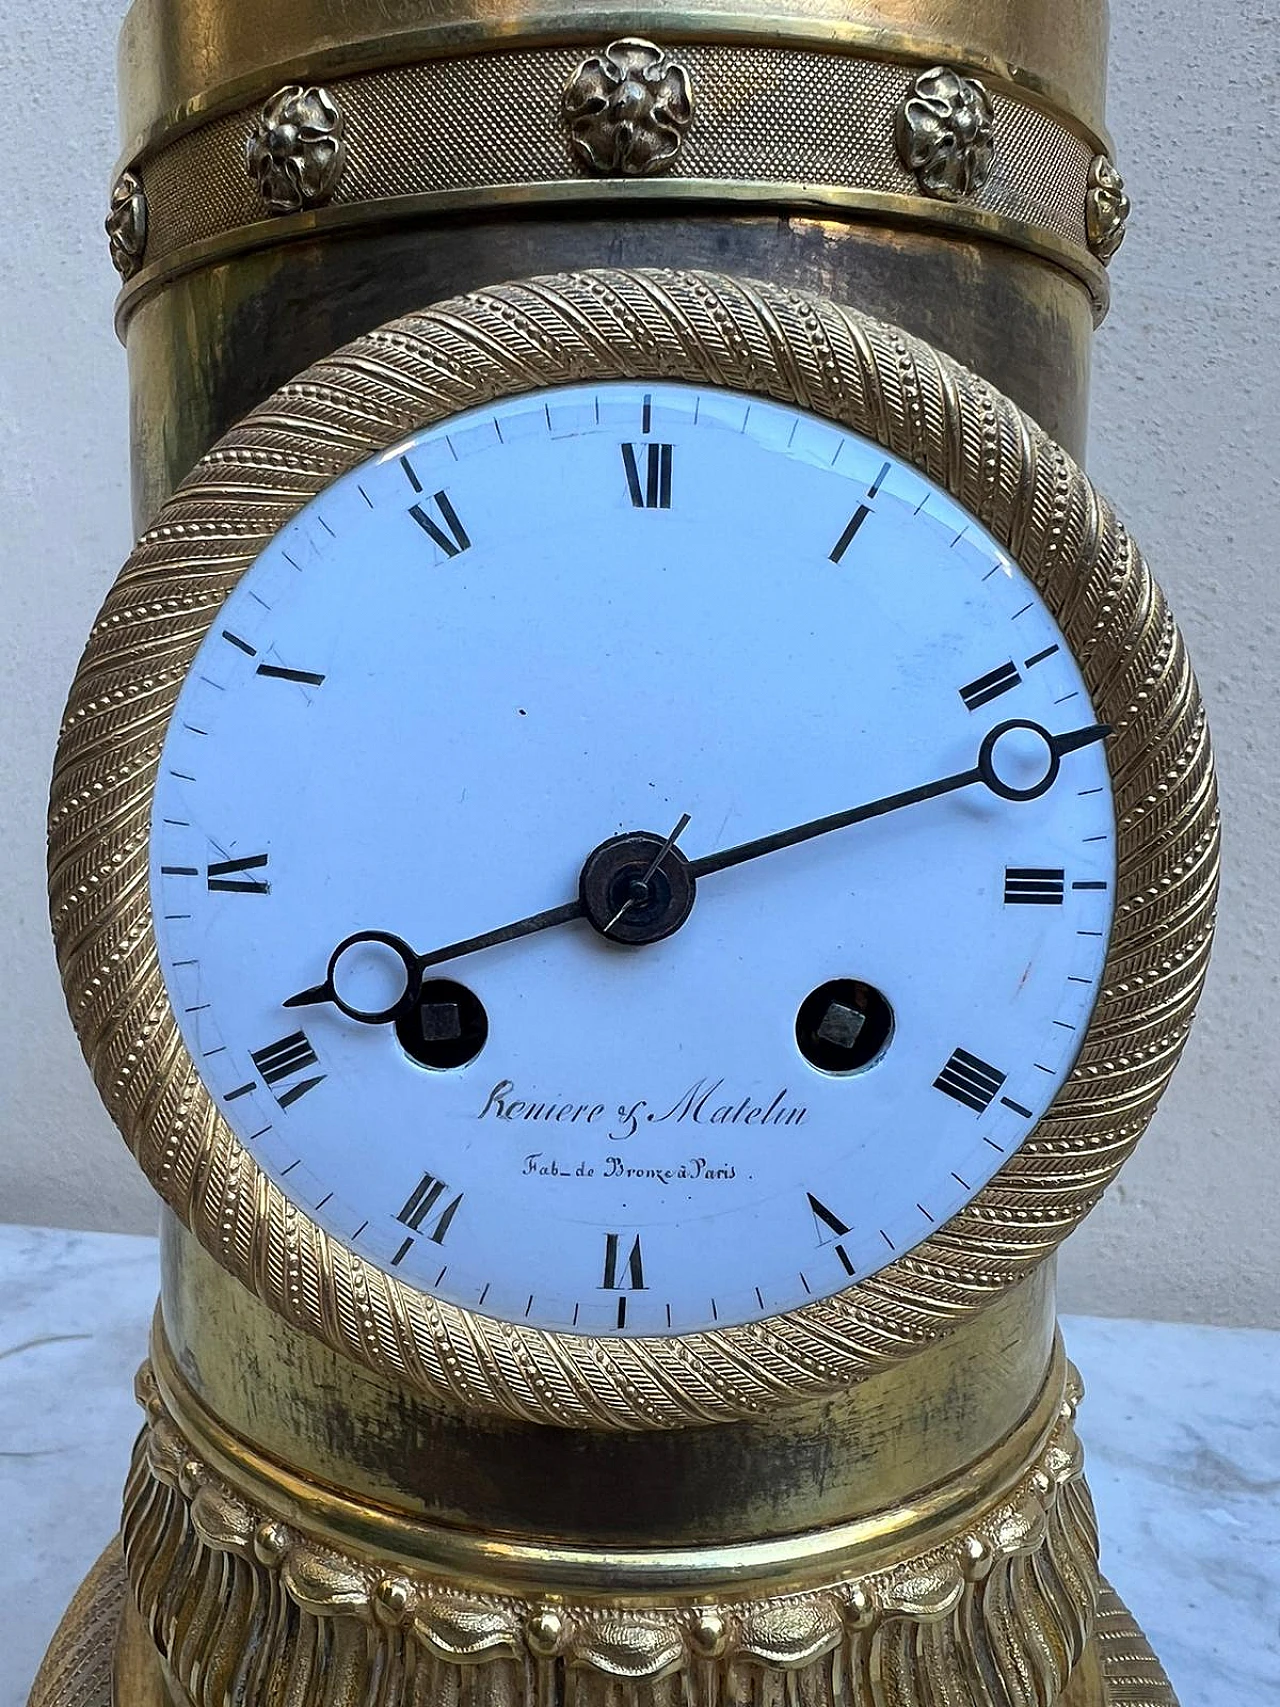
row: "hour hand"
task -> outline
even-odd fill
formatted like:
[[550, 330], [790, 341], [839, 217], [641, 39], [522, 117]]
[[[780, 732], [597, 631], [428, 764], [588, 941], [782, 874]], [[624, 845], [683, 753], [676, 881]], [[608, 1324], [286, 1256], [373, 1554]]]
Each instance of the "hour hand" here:
[[[347, 1017], [361, 1024], [379, 1025], [395, 1021], [410, 1007], [420, 988], [424, 960], [404, 940], [391, 932], [361, 931], [344, 938], [330, 956], [324, 981], [285, 999], [282, 1005], [289, 1008], [332, 1003]], [[371, 1004], [375, 997], [383, 998], [377, 1006]]]
[[[410, 1010], [421, 993], [423, 974], [431, 967], [584, 918], [603, 935], [615, 941], [647, 942], [660, 939], [683, 922], [693, 901], [692, 883], [682, 888], [679, 880], [687, 866], [674, 845], [691, 820], [686, 813], [665, 840], [643, 833], [611, 839], [595, 850], [584, 865], [577, 899], [420, 955], [396, 934], [376, 930], [356, 932], [341, 941], [330, 957], [324, 981], [286, 998], [282, 1005], [289, 1008], [331, 1003], [353, 1021], [374, 1025], [393, 1022]], [[369, 996], [376, 992], [384, 997], [379, 1006], [369, 1005]]]
[[[583, 902], [576, 900], [523, 918], [505, 926], [420, 954], [396, 934], [377, 930], [356, 932], [342, 940], [331, 954], [324, 981], [290, 996], [281, 1004], [289, 1008], [332, 1003], [347, 1017], [359, 1023], [376, 1025], [394, 1022], [411, 1009], [420, 994], [424, 972], [434, 966], [583, 917]], [[383, 997], [377, 1006], [369, 998], [375, 992]]]

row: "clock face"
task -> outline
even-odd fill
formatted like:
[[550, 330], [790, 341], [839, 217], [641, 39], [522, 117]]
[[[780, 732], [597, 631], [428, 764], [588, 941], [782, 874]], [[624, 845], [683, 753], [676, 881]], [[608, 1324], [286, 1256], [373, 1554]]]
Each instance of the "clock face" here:
[[969, 1201], [1041, 1119], [1074, 1062], [1100, 984], [1114, 903], [1114, 817], [1104, 746], [1081, 674], [1035, 588], [991, 537], [922, 473], [853, 433], [789, 407], [713, 389], [621, 382], [525, 394], [425, 430], [332, 483], [269, 544], [224, 604], [191, 666], [164, 744], [153, 802], [151, 888], [162, 972], [186, 1046], [225, 1119], [283, 1192], [336, 1239], [410, 1285], [498, 1318], [576, 1333], [669, 1334], [757, 1320], [840, 1290], [903, 1255]]

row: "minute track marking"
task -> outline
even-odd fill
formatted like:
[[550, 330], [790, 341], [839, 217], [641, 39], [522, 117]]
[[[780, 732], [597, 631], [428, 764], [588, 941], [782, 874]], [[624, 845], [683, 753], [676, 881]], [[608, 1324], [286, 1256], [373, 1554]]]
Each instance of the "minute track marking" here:
[[[661, 845], [656, 859], [647, 849], [643, 868], [635, 874], [643, 883], [653, 876], [665, 858], [677, 862], [690, 886], [700, 879], [774, 852], [981, 783], [999, 797], [1018, 803], [1040, 797], [1055, 783], [1064, 756], [1108, 737], [1111, 725], [1093, 724], [1055, 735], [1028, 720], [1014, 719], [997, 725], [985, 735], [972, 768], [689, 861], [673, 845], [686, 820]], [[362, 931], [344, 938], [331, 955], [325, 981], [287, 998], [281, 1005], [289, 1008], [332, 1002], [348, 1017], [366, 1025], [392, 1022], [416, 1000], [426, 969], [590, 916], [581, 894], [578, 899], [420, 955], [403, 939], [385, 931]], [[340, 957], [349, 949], [363, 943], [378, 943], [391, 949], [403, 962], [406, 986], [394, 1005], [378, 1010], [360, 1010], [341, 999], [333, 982]], [[999, 741], [1016, 731], [1028, 731], [1043, 742], [1049, 761], [1039, 782], [1019, 788], [1000, 776], [994, 759]], [[605, 937], [627, 910], [626, 905], [595, 928]], [[602, 850], [597, 848], [588, 859], [585, 871]]]

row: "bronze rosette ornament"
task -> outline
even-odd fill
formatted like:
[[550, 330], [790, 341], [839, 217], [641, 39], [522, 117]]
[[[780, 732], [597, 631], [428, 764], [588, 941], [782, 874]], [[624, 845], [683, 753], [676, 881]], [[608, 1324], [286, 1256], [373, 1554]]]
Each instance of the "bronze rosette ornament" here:
[[132, 171], [124, 171], [116, 180], [112, 190], [109, 212], [104, 223], [109, 242], [112, 262], [123, 280], [128, 281], [142, 266], [146, 243], [148, 218], [147, 202], [140, 179]]
[[1097, 155], [1091, 164], [1086, 205], [1086, 222], [1088, 242], [1094, 253], [1105, 263], [1111, 259], [1122, 243], [1131, 206], [1121, 174], [1106, 155]]
[[978, 195], [990, 175], [994, 154], [994, 114], [991, 99], [982, 84], [945, 67], [936, 67], [919, 75], [899, 108], [896, 121], [896, 139], [900, 159], [926, 194], [951, 202]]
[[603, 53], [580, 63], [564, 90], [563, 109], [573, 148], [580, 160], [601, 174], [645, 176], [668, 170], [678, 157], [693, 117], [693, 95], [688, 73], [654, 44], [634, 37], [613, 41]]
[[289, 85], [277, 91], [264, 105], [246, 147], [246, 167], [269, 211], [276, 215], [294, 213], [326, 203], [334, 193], [344, 162], [344, 113], [334, 97], [324, 88]]

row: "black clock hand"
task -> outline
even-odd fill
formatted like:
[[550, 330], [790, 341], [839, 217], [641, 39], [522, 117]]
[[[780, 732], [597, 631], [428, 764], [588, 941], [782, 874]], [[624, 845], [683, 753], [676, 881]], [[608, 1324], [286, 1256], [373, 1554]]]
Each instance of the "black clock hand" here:
[[[349, 1018], [365, 1024], [390, 1023], [413, 1002], [421, 985], [423, 973], [434, 965], [581, 918], [584, 908], [579, 899], [479, 935], [457, 941], [424, 955], [416, 953], [402, 938], [383, 931], [361, 931], [346, 937], [332, 953], [324, 982], [287, 998], [281, 1005], [290, 1008], [332, 1002]], [[337, 991], [335, 979], [340, 958], [354, 947], [369, 943], [386, 947], [401, 959], [405, 975], [405, 989], [392, 1005], [379, 1009], [361, 1009], [346, 1001]]]
[[[407, 1003], [409, 992], [420, 984], [419, 957], [409, 944], [395, 934], [379, 931], [361, 931], [344, 938], [331, 954], [324, 981], [284, 1000], [282, 1006], [289, 1008], [333, 1002], [347, 1017], [362, 1023], [381, 1024], [395, 1019]], [[382, 1009], [363, 1009], [352, 1004], [339, 994], [336, 984], [337, 969], [342, 956], [352, 949], [367, 944], [375, 944], [388, 949], [401, 961], [404, 972], [404, 989], [394, 1003]]]
[[[1055, 736], [1034, 723], [1014, 720], [997, 725], [983, 740], [976, 765], [970, 769], [790, 828], [754, 839], [689, 862], [689, 873], [696, 880], [784, 848], [980, 783], [1005, 799], [1030, 800], [1046, 792], [1056, 779], [1063, 755], [1104, 738], [1110, 731], [1109, 725], [1093, 725]], [[1016, 730], [1027, 730], [1044, 739], [1048, 761], [1043, 778], [1030, 788], [1016, 788], [1001, 778], [994, 763], [996, 745], [1003, 737]]]
[[580, 901], [575, 901], [531, 915], [507, 925], [442, 947], [418, 958], [418, 968], [425, 969], [442, 962], [543, 931], [579, 918], [584, 912]]
[[[282, 1006], [293, 1007], [330, 1002], [359, 1023], [380, 1024], [394, 1020], [416, 1000], [424, 972], [430, 967], [585, 917], [606, 937], [632, 910], [651, 900], [649, 885], [660, 868], [683, 888], [651, 931], [633, 937], [636, 942], [658, 940], [679, 928], [691, 909], [696, 880], [779, 850], [980, 783], [1001, 797], [1018, 802], [1037, 798], [1053, 786], [1064, 755], [1105, 738], [1111, 726], [1097, 724], [1056, 735], [1029, 721], [1011, 720], [995, 726], [984, 738], [973, 768], [689, 861], [674, 846], [689, 820], [687, 814], [663, 843], [646, 833], [615, 838], [595, 850], [584, 867], [584, 883], [578, 899], [419, 955], [400, 937], [381, 931], [362, 931], [345, 938], [332, 953], [324, 982], [286, 999]], [[375, 1010], [358, 1008], [340, 996], [335, 981], [340, 958], [352, 948], [369, 942], [388, 948], [400, 959], [404, 970], [404, 988], [393, 1005]], [[1018, 787], [1001, 777], [996, 761], [996, 747], [1004, 737], [1022, 729], [1043, 742], [1046, 761], [1043, 776], [1029, 787]], [[621, 903], [604, 911], [588, 905], [586, 877], [603, 857], [605, 868], [624, 884]]]
[[[332, 1002], [349, 1018], [365, 1024], [387, 1024], [412, 1005], [421, 987], [423, 973], [432, 966], [568, 923], [589, 913], [582, 897], [572, 902], [539, 912], [498, 928], [419, 955], [401, 937], [383, 931], [361, 931], [344, 938], [332, 953], [324, 982], [286, 998], [282, 1006], [295, 1007]], [[337, 987], [337, 973], [342, 956], [355, 947], [371, 943], [389, 949], [402, 963], [405, 984], [394, 1004], [378, 1009], [359, 1008], [342, 997]], [[607, 937], [626, 915], [649, 900], [649, 886], [691, 819], [685, 813], [669, 836], [658, 845], [642, 869], [630, 878], [625, 896], [609, 920], [597, 926]], [[641, 837], [647, 851], [657, 838]]]

